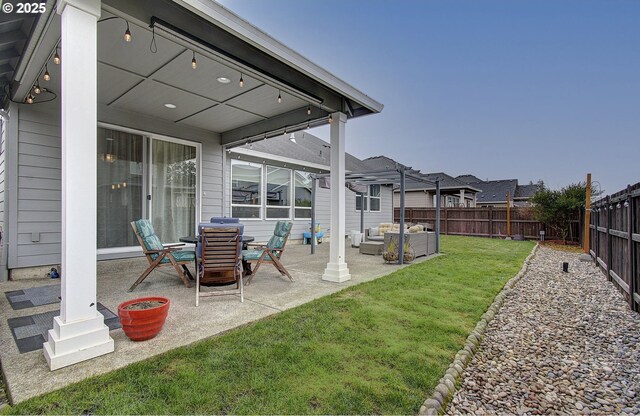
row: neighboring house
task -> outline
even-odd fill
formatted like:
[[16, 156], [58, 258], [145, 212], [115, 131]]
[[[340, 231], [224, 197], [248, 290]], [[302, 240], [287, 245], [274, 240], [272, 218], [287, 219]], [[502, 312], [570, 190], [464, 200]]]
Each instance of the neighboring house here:
[[[436, 178], [440, 180], [441, 201], [441, 207], [475, 207], [475, 196], [478, 191], [478, 189], [446, 174], [442, 172], [432, 173], [418, 173], [418, 175], [430, 181], [435, 182]], [[432, 185], [407, 179], [405, 186], [405, 208], [428, 208], [436, 206], [436, 192], [435, 185]], [[386, 156], [375, 156], [363, 160], [372, 170], [381, 169], [389, 169], [395, 167], [398, 162]], [[400, 193], [397, 186], [394, 192], [394, 198], [393, 207], [400, 207]]]
[[518, 185], [518, 180], [514, 179], [483, 181], [472, 175], [461, 175], [456, 178], [482, 191], [477, 196], [477, 206], [482, 207], [507, 207], [507, 193], [509, 195], [511, 206], [530, 206], [529, 199], [536, 193], [539, 188], [537, 184], [522, 185]]
[[[225, 169], [225, 215], [241, 218], [247, 234], [255, 236], [257, 241], [267, 240], [272, 234], [276, 221], [280, 219], [292, 220], [294, 224], [290, 239], [302, 240], [302, 233], [309, 230], [311, 218], [311, 174], [329, 173], [331, 144], [307, 132], [297, 132], [229, 149]], [[382, 222], [392, 222], [392, 186], [370, 185], [368, 195], [363, 196], [365, 200], [364, 227], [376, 226]], [[345, 187], [345, 218], [347, 231], [360, 229], [360, 196]], [[330, 190], [317, 186], [316, 191], [316, 221], [325, 232], [330, 232]], [[345, 152], [345, 166], [347, 173], [371, 170], [364, 162]]]

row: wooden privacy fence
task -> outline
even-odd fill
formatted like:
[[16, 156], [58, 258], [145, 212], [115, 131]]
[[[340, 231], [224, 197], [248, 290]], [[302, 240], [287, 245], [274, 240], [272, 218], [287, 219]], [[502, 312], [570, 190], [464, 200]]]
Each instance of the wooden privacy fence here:
[[640, 182], [624, 190], [599, 200], [592, 205], [590, 225], [590, 253], [603, 273], [623, 294], [628, 302], [631, 309], [640, 312], [640, 278], [639, 273], [640, 261], [639, 257], [640, 237]]
[[[441, 234], [487, 237], [507, 237], [507, 207], [469, 208], [447, 208], [441, 207]], [[511, 220], [511, 236], [520, 235], [527, 239], [539, 239], [541, 230], [545, 231], [545, 240], [562, 239], [562, 235], [557, 235], [553, 230], [533, 218], [533, 212], [529, 208], [513, 207], [510, 214]], [[436, 208], [405, 208], [405, 223], [430, 223], [435, 225], [436, 217]], [[580, 223], [579, 214], [577, 213], [571, 223], [571, 230], [568, 240], [576, 242], [580, 241]], [[400, 208], [394, 208], [394, 220], [398, 223], [400, 215]]]

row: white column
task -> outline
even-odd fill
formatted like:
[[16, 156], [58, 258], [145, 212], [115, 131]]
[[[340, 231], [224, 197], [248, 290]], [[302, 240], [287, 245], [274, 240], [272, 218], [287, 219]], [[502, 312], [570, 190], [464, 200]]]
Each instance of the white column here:
[[62, 177], [62, 227], [61, 314], [54, 318], [54, 325], [43, 348], [45, 357], [52, 371], [53, 370], [114, 351], [114, 343], [105, 324], [103, 315], [97, 312], [96, 290], [97, 176], [97, 21], [100, 15], [100, 0], [59, 0], [57, 10], [61, 17], [61, 51]]
[[462, 189], [460, 191], [460, 201], [461, 207], [466, 207], [465, 198], [465, 191], [466, 190]]
[[330, 245], [330, 258], [323, 275], [321, 279], [333, 282], [343, 282], [351, 279], [345, 258], [345, 219], [346, 209], [345, 204], [346, 200], [345, 187], [345, 126], [347, 118], [345, 114], [337, 112], [332, 114], [332, 122], [330, 128], [331, 156], [330, 172], [331, 200], [331, 222]]

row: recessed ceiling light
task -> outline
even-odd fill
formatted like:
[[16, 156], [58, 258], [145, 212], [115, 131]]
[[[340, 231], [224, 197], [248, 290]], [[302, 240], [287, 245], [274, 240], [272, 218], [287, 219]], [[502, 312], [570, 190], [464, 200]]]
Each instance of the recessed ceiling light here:
[[165, 107], [171, 109], [175, 109], [177, 106], [175, 104], [169, 103], [164, 104]]
[[219, 77], [218, 76], [217, 81], [221, 83], [226, 84], [230, 83], [232, 81], [228, 78], [224, 77]]

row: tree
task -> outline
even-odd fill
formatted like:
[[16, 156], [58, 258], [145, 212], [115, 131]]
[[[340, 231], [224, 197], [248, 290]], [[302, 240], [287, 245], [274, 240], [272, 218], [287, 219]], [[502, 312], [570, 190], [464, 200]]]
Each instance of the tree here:
[[582, 182], [575, 184], [571, 184], [559, 190], [550, 190], [543, 185], [534, 195], [531, 200], [533, 204], [532, 208], [535, 218], [553, 229], [561, 235], [565, 244], [570, 231], [570, 221], [572, 216], [576, 214], [580, 208], [584, 207], [586, 202], [586, 184]]

